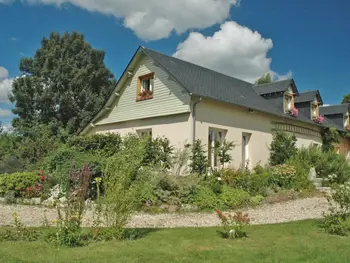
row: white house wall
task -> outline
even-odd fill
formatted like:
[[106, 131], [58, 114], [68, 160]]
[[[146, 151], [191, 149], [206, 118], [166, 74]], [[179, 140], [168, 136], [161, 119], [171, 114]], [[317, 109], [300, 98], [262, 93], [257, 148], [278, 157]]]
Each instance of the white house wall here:
[[[275, 126], [274, 122], [281, 122], [288, 123], [319, 131], [318, 126], [310, 125], [295, 121], [281, 118], [266, 114], [257, 112], [251, 113], [246, 109], [240, 107], [214, 101], [210, 100], [203, 100], [197, 107], [196, 138], [202, 140], [207, 146], [208, 142], [208, 132], [210, 128], [227, 131], [225, 138], [229, 141], [233, 141], [236, 145], [231, 153], [233, 158], [231, 165], [237, 168], [242, 164], [242, 133], [251, 134], [249, 145], [249, 165], [252, 167], [259, 163], [262, 165], [268, 164], [269, 154], [269, 146], [272, 140], [272, 133]], [[307, 147], [313, 144], [321, 144], [322, 140], [320, 134], [317, 136], [300, 134], [296, 133], [298, 147]]]

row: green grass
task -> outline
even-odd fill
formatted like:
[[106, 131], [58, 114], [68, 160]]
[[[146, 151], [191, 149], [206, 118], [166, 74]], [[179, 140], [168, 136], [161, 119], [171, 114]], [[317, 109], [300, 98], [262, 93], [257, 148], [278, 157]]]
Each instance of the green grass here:
[[144, 263], [149, 262], [159, 263], [164, 262], [257, 262], [282, 263], [294, 262], [341, 263], [350, 262], [350, 237], [343, 237], [326, 234], [320, 227], [318, 221], [304, 221], [277, 225], [251, 226], [248, 230], [249, 238], [238, 240], [225, 240], [218, 236], [216, 232], [217, 228], [166, 229], [150, 231], [145, 237], [133, 241], [92, 243], [85, 247], [56, 249], [51, 245], [44, 242], [0, 242], [0, 263], [40, 262], [44, 263], [67, 262], [89, 262], [93, 263], [112, 262], [140, 262]]

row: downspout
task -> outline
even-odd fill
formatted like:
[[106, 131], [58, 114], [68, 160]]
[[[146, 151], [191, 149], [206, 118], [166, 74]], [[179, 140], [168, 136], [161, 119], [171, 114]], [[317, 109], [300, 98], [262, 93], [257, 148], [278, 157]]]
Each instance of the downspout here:
[[193, 105], [192, 113], [193, 123], [193, 132], [192, 136], [193, 134], [192, 142], [194, 145], [196, 138], [196, 109], [197, 105], [201, 102], [202, 98], [203, 97], [199, 97], [199, 98]]

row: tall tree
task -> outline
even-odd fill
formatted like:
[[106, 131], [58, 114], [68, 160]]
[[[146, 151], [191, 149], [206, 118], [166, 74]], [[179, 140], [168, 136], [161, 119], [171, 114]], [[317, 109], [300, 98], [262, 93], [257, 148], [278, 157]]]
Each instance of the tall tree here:
[[75, 133], [87, 124], [89, 120], [93, 117], [107, 99], [115, 85], [116, 81], [112, 73], [106, 67], [104, 63], [105, 52], [100, 50], [93, 49], [90, 44], [85, 41], [83, 35], [76, 32], [61, 35], [58, 33], [51, 33], [49, 38], [43, 38], [41, 42], [41, 46], [32, 58], [23, 58], [20, 63], [20, 70], [23, 75], [15, 80], [13, 84], [12, 95], [10, 95], [10, 99], [15, 105], [13, 112], [19, 116], [13, 120], [13, 127], [18, 130], [27, 129], [37, 123], [42, 124], [47, 124], [53, 121], [59, 124], [60, 127], [67, 129], [69, 133]]
[[343, 96], [342, 104], [350, 103], [350, 93]]
[[263, 84], [271, 83], [272, 81], [272, 79], [270, 73], [267, 73], [256, 81], [256, 84], [260, 85]]

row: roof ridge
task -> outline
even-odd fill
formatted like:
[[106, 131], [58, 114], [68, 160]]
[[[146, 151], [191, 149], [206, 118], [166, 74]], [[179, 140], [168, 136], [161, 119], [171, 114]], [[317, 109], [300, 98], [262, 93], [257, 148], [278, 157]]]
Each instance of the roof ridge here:
[[253, 86], [254, 84], [251, 83], [247, 81], [231, 76], [228, 75], [203, 66], [187, 61], [176, 57], [170, 56], [161, 52], [148, 48], [141, 46], [145, 51], [149, 50], [151, 51], [167, 57], [171, 59], [174, 59], [183, 62], [187, 63], [187, 64], [195, 66], [203, 69], [209, 71], [213, 72], [220, 75], [234, 79], [243, 83], [245, 83]]

